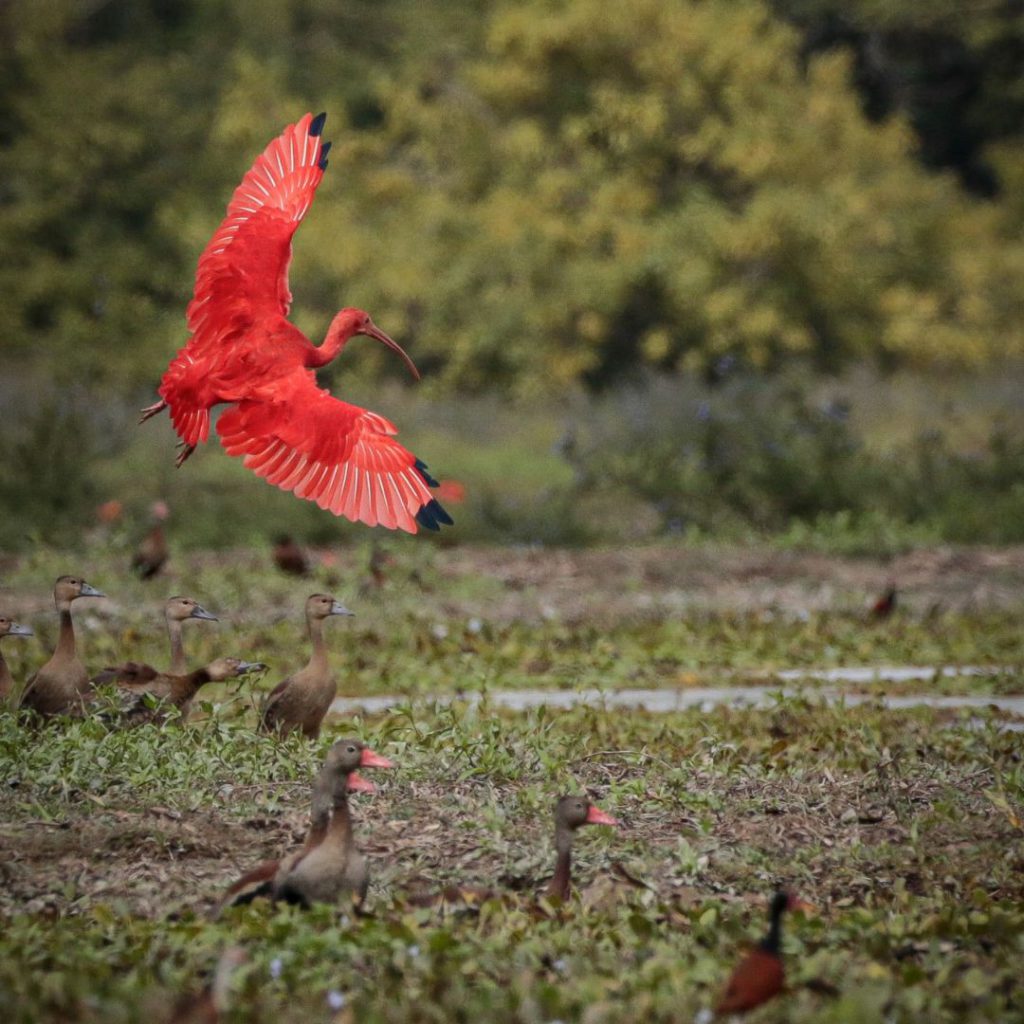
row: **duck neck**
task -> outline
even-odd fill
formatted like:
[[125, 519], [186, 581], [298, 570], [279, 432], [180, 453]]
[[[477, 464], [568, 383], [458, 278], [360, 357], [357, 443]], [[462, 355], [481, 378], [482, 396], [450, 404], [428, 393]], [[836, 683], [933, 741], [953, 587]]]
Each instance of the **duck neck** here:
[[320, 844], [326, 836], [329, 824], [333, 800], [331, 779], [328, 771], [322, 770], [314, 785], [311, 804], [310, 825], [304, 845], [307, 852]]
[[207, 668], [202, 668], [178, 677], [179, 686], [175, 687], [177, 691], [176, 698], [181, 701], [191, 700], [202, 686], [213, 680]]
[[312, 648], [310, 660], [308, 666], [311, 669], [326, 670], [328, 663], [326, 647], [323, 635], [323, 619], [310, 617], [307, 620], [309, 636]]
[[775, 956], [779, 955], [781, 947], [781, 929], [782, 909], [777, 910], [773, 907], [770, 922], [769, 931], [760, 944], [761, 949]]
[[70, 607], [70, 602], [61, 602], [57, 605], [60, 621], [59, 635], [55, 655], [71, 661], [75, 656], [75, 638]]
[[550, 898], [565, 901], [569, 899], [571, 884], [571, 858], [572, 836], [571, 832], [567, 827], [560, 825], [556, 828], [555, 842], [556, 858], [554, 873], [549, 883], [547, 893]]
[[183, 646], [182, 633], [182, 623], [176, 619], [168, 618], [167, 625], [170, 647], [170, 664], [169, 671], [171, 675], [184, 675], [187, 667]]
[[347, 793], [348, 776], [343, 774], [335, 787], [333, 798], [333, 810], [327, 836], [332, 844], [341, 850], [346, 857], [354, 847], [354, 837]]

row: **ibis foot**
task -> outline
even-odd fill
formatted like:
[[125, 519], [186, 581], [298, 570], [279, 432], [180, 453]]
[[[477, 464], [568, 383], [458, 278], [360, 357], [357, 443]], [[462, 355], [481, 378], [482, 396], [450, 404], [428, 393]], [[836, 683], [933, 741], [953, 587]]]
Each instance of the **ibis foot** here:
[[161, 400], [140, 410], [141, 416], [139, 420], [139, 424], [143, 423], [167, 408], [167, 401]]

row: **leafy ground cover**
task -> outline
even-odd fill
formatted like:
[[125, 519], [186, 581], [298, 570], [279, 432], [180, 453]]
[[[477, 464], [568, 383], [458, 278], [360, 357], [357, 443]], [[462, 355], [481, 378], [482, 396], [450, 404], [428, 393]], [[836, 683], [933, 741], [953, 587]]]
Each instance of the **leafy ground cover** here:
[[[972, 729], [933, 712], [895, 713], [872, 708], [828, 709], [804, 701], [783, 701], [771, 710], [654, 716], [593, 711], [496, 715], [488, 708], [392, 713], [377, 719], [339, 723], [315, 747], [258, 738], [246, 725], [213, 718], [182, 728], [111, 732], [96, 720], [32, 735], [0, 717], [3, 788], [0, 1009], [10, 1021], [154, 1019], [181, 991], [196, 987], [227, 944], [240, 944], [249, 958], [234, 978], [236, 1020], [328, 1020], [343, 996], [342, 1020], [689, 1021], [713, 999], [739, 949], [763, 930], [764, 896], [777, 884], [787, 884], [818, 907], [817, 915], [791, 919], [786, 942], [793, 992], [760, 1019], [783, 1021], [1024, 1020], [1018, 969], [1024, 934], [1021, 822], [1024, 782], [1018, 739], [991, 724]], [[225, 885], [247, 866], [296, 844], [304, 827], [308, 780], [327, 744], [343, 730], [363, 735], [398, 765], [355, 809], [374, 874], [368, 919], [354, 919], [326, 907], [307, 914], [255, 904], [212, 920], [208, 916]], [[529, 893], [551, 867], [550, 808], [557, 793], [584, 789], [622, 822], [621, 830], [586, 829], [576, 842], [579, 897], [561, 916], [537, 921], [528, 913]], [[521, 902], [492, 901], [465, 915], [409, 909], [403, 896], [453, 879], [499, 885]]]
[[[758, 548], [672, 545], [581, 551], [418, 546], [393, 540], [385, 584], [373, 586], [366, 571], [368, 547], [319, 550], [314, 577], [300, 581], [274, 571], [267, 550], [174, 554], [167, 575], [145, 585], [127, 576], [125, 553], [97, 545], [75, 556], [41, 550], [4, 568], [3, 607], [34, 625], [38, 641], [6, 643], [4, 650], [17, 679], [34, 669], [56, 634], [49, 587], [58, 574], [74, 569], [110, 595], [110, 601], [80, 602], [76, 607], [85, 659], [96, 668], [131, 657], [162, 665], [167, 658], [161, 603], [171, 593], [188, 593], [221, 618], [220, 623], [187, 627], [187, 648], [196, 662], [227, 654], [264, 661], [272, 667], [261, 685], [271, 686], [308, 657], [300, 609], [308, 593], [328, 589], [357, 613], [327, 627], [342, 695], [431, 695], [505, 688], [587, 688], [713, 685], [770, 680], [776, 670], [854, 665], [989, 665], [1007, 669], [996, 676], [890, 684], [888, 688], [1021, 692], [1020, 595], [1024, 593], [1024, 548], [919, 550], [889, 560], [847, 559]], [[871, 623], [865, 611], [889, 578], [901, 585], [896, 614], [885, 622]]]
[[[282, 669], [306, 657], [296, 611], [309, 589], [334, 588], [360, 613], [331, 636], [344, 693], [404, 692], [422, 699], [380, 715], [335, 719], [317, 745], [256, 736], [250, 694], [221, 693], [186, 726], [118, 732], [96, 719], [30, 733], [0, 713], [0, 1019], [15, 1021], [160, 1021], [181, 992], [197, 989], [226, 947], [239, 944], [248, 958], [233, 977], [234, 1021], [689, 1021], [712, 1002], [739, 950], [763, 931], [765, 899], [776, 884], [789, 885], [819, 910], [790, 920], [786, 943], [792, 992], [758, 1018], [767, 1021], [1000, 1021], [1024, 1019], [1018, 969], [1024, 945], [1024, 779], [1019, 738], [996, 713], [823, 706], [812, 697], [779, 699], [767, 710], [733, 709], [660, 715], [590, 708], [506, 714], [486, 702], [433, 708], [422, 696], [511, 686], [666, 685], [771, 677], [767, 670], [798, 665], [967, 661], [1011, 666], [992, 680], [942, 680], [944, 691], [980, 688], [1019, 692], [1019, 616], [1024, 557], [1017, 549], [915, 552], [894, 561], [840, 560], [761, 550], [668, 547], [580, 553], [396, 546], [385, 587], [360, 591], [368, 548], [326, 552], [310, 582], [275, 576], [262, 552], [176, 556], [169, 577], [149, 588], [125, 578], [119, 553], [96, 547], [78, 555], [73, 565], [116, 599], [79, 608], [80, 635], [90, 663], [125, 655], [164, 657], [157, 611], [166, 593], [187, 589], [223, 616], [221, 625], [190, 630], [190, 652], [260, 655]], [[356, 806], [361, 840], [373, 869], [369, 917], [253, 906], [211, 918], [222, 889], [248, 867], [298, 844], [305, 828], [309, 781], [331, 740], [354, 731], [397, 763]], [[579, 898], [560, 916], [535, 920], [529, 896], [550, 870], [552, 799], [569, 790], [587, 790], [623, 827], [581, 831], [575, 856]], [[70, 567], [68, 556], [42, 550], [4, 566], [4, 603], [50, 639], [48, 580]], [[457, 915], [410, 909], [405, 897], [455, 879], [497, 886], [515, 895]], [[888, 575], [905, 587], [896, 617], [869, 625], [863, 605]], [[37, 649], [4, 645], [17, 677], [39, 658]]]

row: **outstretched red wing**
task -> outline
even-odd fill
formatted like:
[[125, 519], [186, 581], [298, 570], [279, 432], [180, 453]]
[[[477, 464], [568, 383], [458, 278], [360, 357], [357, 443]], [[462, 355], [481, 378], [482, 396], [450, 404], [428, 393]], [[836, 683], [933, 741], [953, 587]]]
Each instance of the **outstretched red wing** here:
[[227, 454], [243, 457], [245, 466], [272, 484], [354, 521], [417, 533], [417, 515], [424, 524], [451, 522], [433, 499], [421, 465], [415, 456], [393, 439], [397, 429], [382, 416], [341, 401], [317, 386], [314, 375], [303, 369], [280, 383], [276, 399], [269, 401], [244, 401], [222, 415], [216, 427]]
[[310, 205], [327, 165], [328, 144], [320, 140], [325, 114], [314, 119], [308, 112], [296, 124], [288, 126], [258, 157], [233, 194], [226, 215], [199, 260], [193, 298], [187, 309], [187, 325], [193, 336], [187, 345], [192, 356], [201, 356], [245, 332], [256, 321], [274, 315], [287, 317], [291, 300], [288, 279], [292, 237]]

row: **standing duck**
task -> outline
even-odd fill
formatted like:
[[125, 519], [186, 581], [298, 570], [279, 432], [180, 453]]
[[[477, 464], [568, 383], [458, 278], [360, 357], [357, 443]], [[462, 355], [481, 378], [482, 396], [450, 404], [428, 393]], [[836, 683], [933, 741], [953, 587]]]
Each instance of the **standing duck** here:
[[132, 558], [131, 567], [143, 580], [151, 579], [161, 571], [169, 556], [168, 548], [162, 524], [169, 514], [168, 505], [162, 501], [156, 501], [151, 507], [152, 524], [149, 530], [138, 543]]
[[273, 897], [273, 883], [280, 870], [286, 875], [298, 860], [320, 844], [327, 832], [333, 803], [333, 790], [335, 778], [339, 771], [342, 749], [342, 744], [335, 744], [329, 752], [312, 788], [310, 823], [302, 848], [279, 859], [266, 860], [244, 875], [229, 887], [219, 907], [245, 904], [260, 896]]
[[[166, 601], [164, 612], [169, 640], [170, 656], [169, 675], [184, 675], [188, 669], [182, 638], [182, 624], [190, 619], [209, 621], [218, 621], [216, 616], [208, 612], [193, 598], [181, 596], [173, 596]], [[120, 665], [106, 668], [91, 679], [94, 685], [116, 684], [123, 687], [149, 689], [152, 682], [159, 674], [158, 670], [147, 664], [135, 662], [126, 662]]]
[[71, 612], [71, 602], [82, 597], [104, 597], [105, 595], [77, 576], [66, 575], [58, 578], [54, 588], [54, 599], [60, 620], [59, 638], [54, 655], [28, 681], [22, 694], [19, 706], [45, 716], [81, 712], [82, 699], [90, 690], [89, 676], [84, 665], [77, 655]]
[[180, 675], [165, 673], [158, 674], [146, 684], [131, 688], [125, 695], [127, 699], [120, 719], [123, 723], [134, 725], [148, 722], [162, 724], [171, 719], [176, 708], [181, 722], [188, 718], [195, 697], [202, 686], [212, 682], [222, 682], [254, 672], [266, 670], [266, 665], [244, 661], [233, 657], [222, 657], [199, 669]]
[[[9, 636], [30, 636], [34, 635], [31, 629], [14, 621], [6, 616], [0, 616], [0, 639]], [[13, 689], [13, 678], [0, 648], [0, 701], [7, 701]]]
[[356, 909], [362, 906], [367, 891], [369, 876], [366, 860], [356, 845], [348, 799], [348, 791], [374, 792], [375, 787], [357, 773], [359, 767], [392, 768], [392, 762], [374, 752], [358, 739], [348, 738], [338, 741], [332, 748], [328, 758], [333, 761], [332, 784], [332, 809], [330, 822], [322, 840], [313, 848], [290, 864], [283, 863], [274, 880], [274, 898], [308, 907], [315, 902], [334, 903], [347, 893]]
[[788, 892], [777, 891], [770, 904], [770, 925], [768, 933], [754, 949], [749, 952], [733, 971], [715, 1011], [717, 1015], [740, 1014], [756, 1008], [782, 992], [784, 987], [784, 967], [781, 955], [781, 919], [784, 911], [799, 909], [802, 904]]
[[261, 711], [261, 728], [286, 735], [300, 729], [307, 738], [318, 738], [322, 722], [336, 693], [336, 682], [330, 670], [323, 633], [323, 621], [330, 616], [352, 616], [352, 612], [330, 595], [314, 594], [306, 600], [305, 609], [308, 631], [312, 646], [311, 656], [307, 665], [284, 680], [271, 691]]

